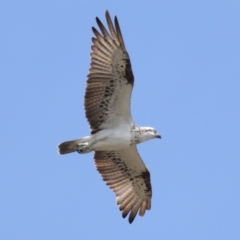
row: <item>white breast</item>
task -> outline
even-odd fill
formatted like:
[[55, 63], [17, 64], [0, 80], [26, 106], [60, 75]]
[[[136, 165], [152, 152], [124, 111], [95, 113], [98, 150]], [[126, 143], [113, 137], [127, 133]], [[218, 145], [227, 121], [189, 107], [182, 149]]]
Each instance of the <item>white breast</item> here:
[[98, 151], [105, 151], [118, 150], [122, 149], [127, 148], [130, 146], [132, 136], [131, 131], [131, 127], [128, 125], [122, 125], [115, 129], [107, 129], [103, 130], [96, 134], [96, 137], [98, 140], [92, 147], [93, 150]]

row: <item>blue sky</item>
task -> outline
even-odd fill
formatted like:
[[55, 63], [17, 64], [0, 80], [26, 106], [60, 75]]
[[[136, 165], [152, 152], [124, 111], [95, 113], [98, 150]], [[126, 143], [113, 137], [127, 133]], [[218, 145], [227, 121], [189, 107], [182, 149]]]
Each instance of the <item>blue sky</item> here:
[[[213, 240], [240, 240], [240, 139], [240, 1], [234, 1], [105, 1], [1, 1], [0, 28], [0, 80], [1, 84], [0, 105], [0, 126], [1, 156], [0, 179], [0, 239], [8, 240], [29, 239], [118, 239]], [[90, 63], [91, 27], [96, 25], [94, 17], [98, 16], [105, 24], [105, 9], [109, 9], [111, 16], [117, 15], [120, 23], [126, 46], [130, 55], [135, 78], [135, 84], [132, 99], [132, 115], [138, 125], [155, 127], [162, 136], [162, 140], [153, 140], [138, 146], [140, 153], [151, 173], [153, 192], [152, 208], [143, 218], [137, 217], [131, 226], [121, 215], [115, 203], [115, 196], [104, 183], [95, 168], [92, 153], [86, 155], [72, 154], [61, 156], [57, 154], [57, 144], [66, 140], [88, 135], [89, 129], [85, 116], [83, 105], [86, 77]]]

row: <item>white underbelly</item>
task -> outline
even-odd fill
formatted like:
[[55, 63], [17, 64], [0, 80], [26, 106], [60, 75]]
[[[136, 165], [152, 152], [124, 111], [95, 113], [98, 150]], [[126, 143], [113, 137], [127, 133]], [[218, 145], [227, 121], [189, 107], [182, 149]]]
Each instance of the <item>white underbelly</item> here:
[[99, 140], [94, 144], [93, 144], [91, 148], [96, 151], [107, 151], [120, 150], [129, 147], [131, 142], [131, 133], [130, 131], [126, 131], [126, 129], [120, 129], [112, 131], [108, 130], [103, 130], [96, 136]]

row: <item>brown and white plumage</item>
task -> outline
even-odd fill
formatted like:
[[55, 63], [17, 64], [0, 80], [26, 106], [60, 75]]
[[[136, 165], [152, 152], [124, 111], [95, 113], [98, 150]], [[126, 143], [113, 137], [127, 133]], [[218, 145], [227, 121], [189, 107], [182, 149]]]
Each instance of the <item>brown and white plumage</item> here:
[[137, 151], [136, 146], [132, 146], [123, 150], [115, 151], [99, 151], [95, 152], [95, 164], [99, 172], [102, 176], [107, 185], [114, 191], [117, 197], [117, 203], [119, 206], [119, 208], [122, 212], [122, 216], [125, 217], [130, 213], [129, 217], [129, 221], [131, 224], [139, 210], [139, 216], [143, 216], [146, 210], [150, 210], [151, 206], [151, 199], [152, 193], [150, 179], [150, 174], [148, 170], [144, 164]]
[[114, 18], [114, 26], [108, 12], [106, 10], [106, 17], [109, 33], [97, 17], [96, 20], [101, 32], [100, 34], [94, 27], [92, 29], [95, 36], [92, 39], [91, 66], [89, 71], [85, 96], [85, 111], [91, 130], [91, 135], [78, 139], [61, 143], [58, 147], [59, 154], [64, 154], [76, 151], [80, 153], [87, 153], [95, 150], [94, 158], [96, 167], [106, 184], [113, 190], [116, 195], [119, 208], [122, 212], [122, 216], [125, 217], [129, 214], [129, 221], [131, 224], [138, 212], [140, 216], [144, 215], [146, 210], [150, 210], [152, 192], [150, 180], [150, 174], [137, 151], [136, 144], [155, 138], [160, 138], [160, 136], [154, 128], [148, 127], [138, 127], [131, 118], [130, 103], [131, 95], [134, 82], [134, 77], [132, 72], [130, 59], [125, 46], [117, 18]]
[[85, 107], [86, 115], [93, 133], [105, 128], [115, 127], [118, 126], [123, 117], [125, 121], [132, 122], [130, 110], [130, 101], [134, 78], [131, 67], [130, 59], [126, 50], [122, 36], [117, 18], [115, 16], [115, 29], [114, 27], [109, 14], [106, 10], [106, 17], [109, 29], [110, 35], [98, 18], [96, 18], [97, 23], [102, 33], [102, 35], [93, 27], [92, 29], [95, 36], [92, 39], [91, 66], [89, 71], [85, 96]]

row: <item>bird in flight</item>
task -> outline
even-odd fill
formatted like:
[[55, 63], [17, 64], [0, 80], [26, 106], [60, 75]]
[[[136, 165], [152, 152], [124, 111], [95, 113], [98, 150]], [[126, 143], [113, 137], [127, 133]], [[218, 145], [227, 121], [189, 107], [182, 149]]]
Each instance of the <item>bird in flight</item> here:
[[143, 216], [146, 210], [150, 210], [151, 206], [152, 189], [150, 178], [150, 173], [138, 153], [136, 145], [148, 140], [161, 137], [155, 129], [151, 127], [139, 127], [133, 120], [131, 114], [130, 105], [131, 95], [134, 83], [134, 76], [132, 71], [130, 59], [125, 46], [117, 17], [114, 17], [114, 25], [108, 11], [105, 12], [108, 30], [104, 26], [100, 20], [96, 17], [96, 21], [100, 31], [93, 27], [92, 30], [95, 36], [92, 38], [91, 55], [91, 63], [88, 76], [84, 102], [86, 117], [89, 123], [91, 130], [90, 136], [86, 136], [78, 139], [65, 142], [58, 145], [58, 150], [59, 154], [65, 154], [75, 152], [82, 154], [94, 151], [95, 166], [108, 186], [113, 190], [116, 196], [116, 201], [124, 219], [129, 214], [129, 223], [132, 223], [138, 213]]

